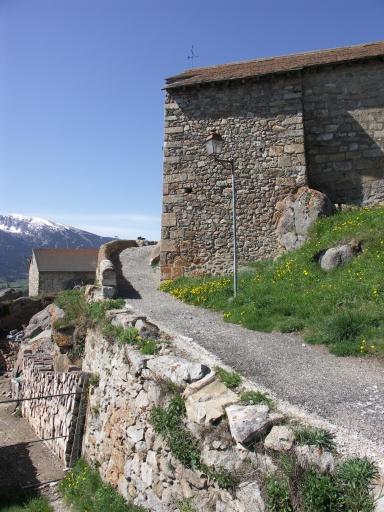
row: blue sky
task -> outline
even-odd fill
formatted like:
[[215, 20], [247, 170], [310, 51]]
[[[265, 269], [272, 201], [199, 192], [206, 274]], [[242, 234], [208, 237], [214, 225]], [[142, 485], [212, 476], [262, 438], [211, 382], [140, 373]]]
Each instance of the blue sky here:
[[138, 235], [159, 238], [162, 171], [163, 79], [191, 66], [187, 58], [192, 43], [198, 56], [195, 66], [200, 66], [383, 40], [384, 0], [210, 0], [0, 0], [0, 167], [1, 213], [33, 214], [102, 234], [130, 238]]

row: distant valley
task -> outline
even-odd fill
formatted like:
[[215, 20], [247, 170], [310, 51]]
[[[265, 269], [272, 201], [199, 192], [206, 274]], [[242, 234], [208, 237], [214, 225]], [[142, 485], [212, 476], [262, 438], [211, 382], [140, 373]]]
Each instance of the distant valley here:
[[56, 223], [45, 219], [34, 217], [29, 217], [17, 214], [11, 214], [7, 215], [0, 215], [0, 282], [13, 282], [27, 277], [28, 271], [28, 260], [31, 255], [32, 248], [43, 247], [65, 248], [74, 247], [97, 247], [113, 239], [113, 237], [104, 237], [69, 226]]

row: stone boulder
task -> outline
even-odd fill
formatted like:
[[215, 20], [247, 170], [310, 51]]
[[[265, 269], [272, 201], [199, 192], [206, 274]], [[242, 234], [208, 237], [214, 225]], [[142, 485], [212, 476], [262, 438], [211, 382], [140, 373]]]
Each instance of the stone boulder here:
[[325, 194], [307, 187], [301, 187], [295, 193], [291, 194], [277, 204], [276, 207], [278, 215], [277, 227], [276, 229], [280, 245], [286, 250], [294, 250], [302, 246], [306, 239], [310, 227], [318, 218], [327, 216], [332, 214], [333, 208], [332, 203]]
[[148, 361], [147, 368], [158, 378], [165, 380], [169, 380], [175, 384], [184, 387], [189, 383], [196, 381], [204, 377], [209, 372], [209, 368], [202, 364], [192, 362], [177, 356], [163, 355]]
[[137, 330], [140, 337], [144, 339], [156, 339], [159, 337], [160, 331], [158, 327], [144, 318], [139, 318], [139, 319], [135, 321], [134, 325]]
[[23, 296], [23, 292], [21, 290], [17, 290], [13, 288], [7, 288], [0, 290], [0, 302], [2, 302], [10, 300], [14, 300], [22, 296]]
[[64, 318], [65, 314], [63, 310], [54, 304], [50, 304], [45, 308], [41, 311], [40, 311], [31, 318], [28, 325], [24, 331], [24, 335], [25, 339], [32, 338], [41, 332], [52, 327], [54, 322], [60, 319]]
[[290, 450], [293, 444], [294, 440], [294, 435], [291, 429], [285, 426], [274, 426], [271, 431], [266, 438], [264, 442], [264, 448], [271, 449], [277, 451], [286, 451]]
[[265, 512], [265, 505], [261, 493], [260, 487], [256, 481], [250, 482], [244, 482], [240, 484], [236, 492], [236, 496], [237, 498], [243, 506], [243, 512]]
[[208, 425], [222, 417], [225, 413], [225, 407], [239, 401], [239, 399], [237, 395], [218, 380], [213, 381], [195, 392], [187, 398], [185, 403], [186, 407], [186, 412], [188, 420], [200, 424]]
[[323, 472], [333, 472], [335, 467], [335, 463], [333, 454], [329, 451], [312, 445], [303, 445], [301, 446], [296, 446], [294, 450], [298, 461], [300, 465], [304, 468], [315, 466], [319, 468]]
[[161, 246], [160, 242], [157, 242], [157, 243], [152, 249], [150, 253], [149, 259], [149, 263], [152, 267], [153, 266], [157, 265], [160, 261], [160, 250]]
[[348, 243], [335, 247], [330, 248], [323, 252], [318, 256], [318, 260], [322, 269], [326, 271], [332, 270], [346, 263], [358, 255], [362, 250], [361, 243], [357, 240], [353, 240]]
[[235, 441], [243, 444], [264, 433], [270, 424], [269, 413], [269, 407], [266, 405], [257, 405], [249, 406], [239, 405], [235, 404], [225, 408], [228, 419], [231, 434]]

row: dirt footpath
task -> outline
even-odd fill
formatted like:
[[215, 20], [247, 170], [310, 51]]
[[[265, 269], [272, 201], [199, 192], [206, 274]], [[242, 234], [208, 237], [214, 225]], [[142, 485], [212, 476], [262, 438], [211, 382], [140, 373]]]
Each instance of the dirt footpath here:
[[[12, 414], [15, 408], [15, 404], [0, 404], [0, 494], [10, 490], [16, 492], [22, 488], [36, 487], [44, 482], [61, 479], [64, 475], [63, 464], [37, 437], [25, 419], [16, 416]], [[48, 486], [40, 492], [46, 494], [57, 512], [64, 512], [65, 509], [53, 486]], [[0, 402], [10, 397], [9, 389], [10, 379], [5, 376], [0, 376]]]

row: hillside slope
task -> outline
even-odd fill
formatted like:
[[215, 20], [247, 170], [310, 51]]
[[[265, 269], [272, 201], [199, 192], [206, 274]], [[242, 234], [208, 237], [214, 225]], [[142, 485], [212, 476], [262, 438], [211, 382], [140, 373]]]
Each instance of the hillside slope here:
[[32, 248], [45, 247], [63, 248], [72, 247], [97, 247], [113, 239], [112, 237], [103, 237], [73, 227], [55, 223], [49, 220], [33, 217], [28, 217], [15, 214], [9, 215], [0, 215], [0, 279], [10, 281], [26, 278], [28, 270], [28, 259], [31, 255]]
[[[330, 351], [338, 355], [384, 355], [384, 207], [371, 207], [343, 212], [318, 221], [312, 228], [309, 239], [301, 249], [287, 253], [274, 260], [254, 262], [253, 269], [240, 275], [238, 297], [232, 302], [228, 300], [232, 295], [232, 278], [203, 277], [199, 278], [183, 278], [162, 283], [161, 289], [188, 303], [223, 311], [225, 320], [259, 331], [302, 332], [309, 343], [322, 343], [328, 345]], [[329, 272], [322, 270], [316, 258], [319, 251], [356, 239], [362, 243], [362, 252], [348, 263]]]

